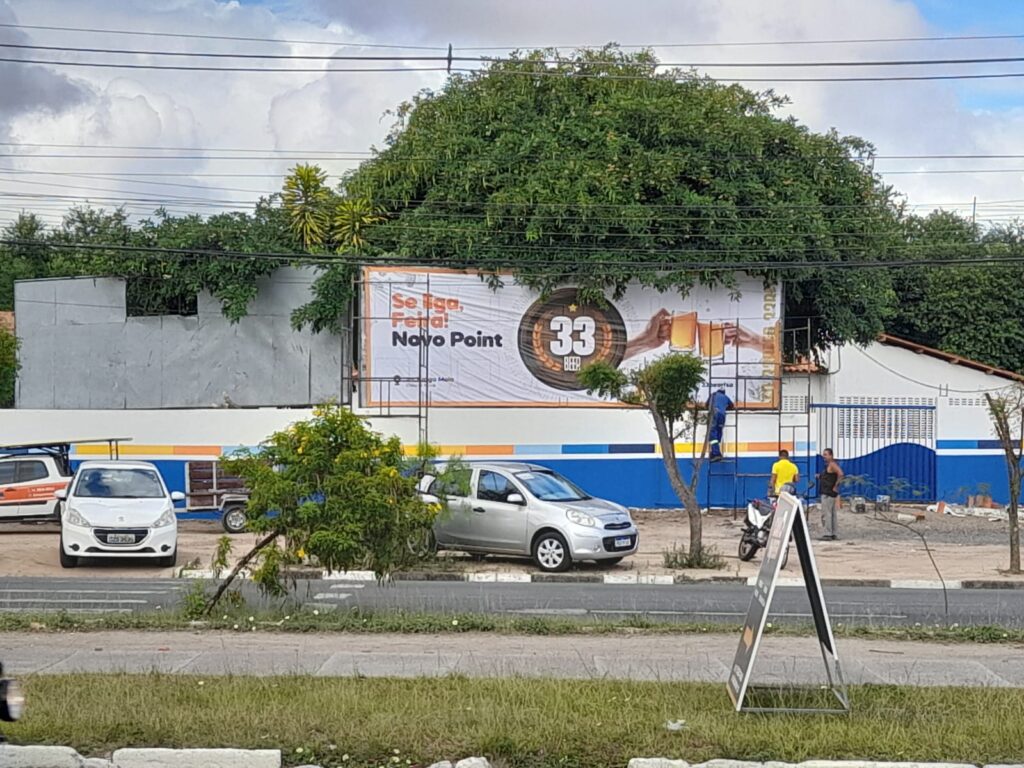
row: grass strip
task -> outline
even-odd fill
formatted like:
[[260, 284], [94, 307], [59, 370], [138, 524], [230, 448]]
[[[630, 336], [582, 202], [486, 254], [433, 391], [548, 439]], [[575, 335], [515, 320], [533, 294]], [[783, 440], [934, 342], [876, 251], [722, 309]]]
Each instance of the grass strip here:
[[[196, 621], [179, 611], [159, 611], [123, 614], [94, 614], [67, 612], [27, 613], [0, 613], [0, 632], [61, 632], [196, 630], [266, 630], [301, 633], [320, 632], [425, 634], [477, 632], [502, 634], [554, 636], [620, 634], [687, 634], [740, 632], [740, 625], [710, 623], [657, 621], [640, 615], [615, 620], [540, 616], [509, 616], [497, 614], [450, 614], [397, 611], [375, 612], [359, 608], [318, 612], [310, 609], [255, 611], [243, 607], [219, 611], [208, 620]], [[849, 625], [838, 623], [833, 626], [836, 637], [957, 643], [1024, 644], [1024, 630], [994, 626], [924, 625], [903, 626]], [[772, 621], [765, 633], [781, 636], [811, 636], [815, 631], [810, 623]]]
[[[30, 705], [26, 719], [5, 729], [12, 742], [72, 745], [84, 754], [101, 755], [123, 746], [281, 748], [289, 765], [307, 763], [358, 768], [397, 768], [480, 754], [511, 768], [621, 768], [634, 756], [667, 756], [696, 762], [716, 758], [794, 762], [809, 759], [868, 759], [892, 761], [959, 761], [984, 764], [1018, 762], [1024, 752], [1024, 689], [853, 687], [851, 716], [795, 715], [738, 715], [732, 711], [724, 686], [711, 684], [507, 679], [393, 679], [281, 677], [271, 678], [80, 674], [30, 677], [26, 682]], [[664, 728], [667, 721], [685, 720], [685, 728], [675, 733]]]

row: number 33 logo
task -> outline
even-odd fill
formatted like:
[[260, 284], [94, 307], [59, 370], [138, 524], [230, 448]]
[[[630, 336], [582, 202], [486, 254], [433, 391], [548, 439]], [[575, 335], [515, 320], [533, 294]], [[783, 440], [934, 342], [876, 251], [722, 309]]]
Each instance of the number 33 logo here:
[[596, 324], [593, 318], [586, 316], [580, 316], [572, 318], [565, 316], [556, 316], [550, 320], [550, 327], [556, 336], [549, 344], [551, 354], [562, 357], [572, 354], [582, 357], [586, 357], [593, 354], [596, 348], [595, 336]]

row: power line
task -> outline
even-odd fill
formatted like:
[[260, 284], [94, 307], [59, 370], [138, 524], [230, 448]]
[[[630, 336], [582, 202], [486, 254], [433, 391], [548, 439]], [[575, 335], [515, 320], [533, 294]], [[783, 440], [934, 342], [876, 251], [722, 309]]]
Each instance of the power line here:
[[374, 67], [352, 68], [325, 67], [317, 68], [246, 67], [183, 65], [168, 65], [140, 63], [88, 62], [78, 62], [0, 57], [0, 62], [23, 64], [138, 70], [185, 71], [228, 72], [251, 73], [255, 72], [278, 73], [390, 73], [423, 72], [448, 72], [448, 67]]
[[343, 42], [328, 40], [313, 40], [266, 38], [247, 36], [239, 36], [145, 31], [39, 25], [8, 23], [0, 23], [0, 28], [28, 29], [80, 33], [91, 33], [153, 37], [251, 42], [262, 42], [278, 44], [317, 45], [325, 45], [346, 47], [422, 50], [446, 50], [446, 46], [420, 46], [416, 45]]
[[343, 150], [263, 148], [213, 147], [191, 147], [140, 145], [110, 145], [1, 141], [0, 146], [17, 147], [79, 149], [102, 149], [117, 150], [193, 152], [226, 152], [249, 153], [288, 153], [292, 154], [311, 153], [321, 155], [331, 154], [372, 156], [373, 152], [369, 150]]
[[[962, 35], [858, 38], [769, 40], [763, 41], [681, 42], [633, 44], [623, 44], [618, 47], [626, 49], [692, 48], [715, 47], [751, 47], [866, 44], [913, 42], [949, 42], [991, 40], [1015, 40], [1024, 39], [1024, 34], [1002, 34], [998, 35]], [[486, 46], [458, 46], [457, 50], [489, 51], [495, 50], [580, 49], [600, 47], [600, 44], [575, 44], [570, 45]]]
[[[397, 208], [413, 206], [466, 207], [489, 210], [451, 213], [450, 217], [464, 217], [495, 218], [536, 215], [531, 212], [535, 209], [579, 210], [589, 212], [623, 210], [640, 214], [649, 211], [673, 210], [684, 211], [697, 211], [708, 209], [719, 216], [723, 213], [741, 211], [763, 211], [773, 214], [789, 211], [817, 212], [851, 210], [863, 210], [864, 204], [815, 203], [731, 204], [715, 200], [702, 202], [682, 203], [633, 202], [629, 203], [589, 203], [534, 201], [474, 200], [375, 198], [374, 202]], [[947, 201], [907, 204], [908, 208], [932, 207], [946, 205], [974, 206], [973, 200], [954, 203]], [[1023, 199], [977, 203], [979, 207], [1024, 203]], [[158, 197], [147, 198], [147, 202], [190, 198]], [[565, 212], [542, 217], [560, 219], [569, 218]], [[523, 214], [504, 213], [496, 209], [521, 209]], [[248, 200], [219, 200], [216, 202], [250, 204]], [[417, 210], [417, 215], [450, 216], [441, 212], [433, 214]], [[49, 172], [60, 176], [83, 175], [64, 172]], [[755, 217], [746, 217], [741, 221], [748, 222]], [[11, 172], [0, 168], [0, 175]], [[254, 190], [253, 194], [278, 194], [258, 192]], [[187, 177], [189, 174], [180, 174], [175, 177]], [[98, 178], [109, 178], [98, 174]], [[577, 218], [581, 214], [571, 214]], [[222, 174], [209, 174], [216, 177]], [[86, 196], [67, 196], [82, 198]]]
[[[126, 184], [140, 184], [154, 186], [196, 189], [208, 191], [219, 191], [248, 193], [267, 197], [281, 193], [279, 189], [267, 191], [236, 187], [215, 186], [200, 184], [192, 184], [147, 180], [132, 178], [120, 178], [108, 174], [96, 173], [92, 174], [71, 172], [12, 170], [0, 168], [0, 181], [5, 177], [15, 175], [40, 176], [54, 176], [70, 178], [88, 179]], [[48, 184], [52, 186], [63, 186], [49, 182], [33, 182], [40, 184]], [[119, 189], [106, 189], [105, 191], [117, 192]], [[181, 176], [188, 178], [187, 173]], [[9, 181], [17, 181], [15, 178]]]
[[113, 55], [180, 57], [185, 58], [212, 58], [223, 59], [320, 61], [367, 61], [412, 62], [444, 62], [451, 61], [482, 62], [486, 60], [481, 57], [461, 57], [453, 58], [446, 55], [353, 55], [347, 54], [337, 55], [244, 53], [226, 52], [146, 50], [109, 48], [56, 46], [0, 42], [0, 47], [22, 50], [57, 51], [67, 53], [95, 53]]
[[[618, 66], [621, 62], [614, 60], [586, 60], [577, 62], [558, 59], [489, 58], [478, 56], [385, 54], [284, 54], [190, 51], [147, 50], [114, 48], [58, 46], [0, 42], [0, 47], [19, 50], [51, 51], [113, 55], [287, 61], [360, 61], [409, 63], [414, 62], [524, 63], [548, 65], [577, 64], [584, 66]], [[1024, 61], [1023, 56], [999, 56], [995, 57], [974, 57], [915, 59], [756, 62], [685, 61], [651, 62], [655, 68], [808, 68], [929, 66], [942, 65], [1016, 63]]]
[[[801, 83], [876, 82], [900, 82], [1023, 78], [1024, 72], [1008, 73], [957, 74], [937, 75], [915, 75], [832, 77], [774, 77], [770, 78], [732, 77], [713, 78], [709, 76], [695, 76], [691, 79], [719, 82], [762, 83]], [[658, 78], [653, 77], [532, 70], [509, 70], [505, 69], [498, 72], [488, 71], [487, 75], [546, 77], [552, 76], [624, 81], [638, 81], [657, 82]], [[452, 68], [452, 72], [468, 74], [480, 73], [482, 71], [464, 68]], [[660, 79], [664, 82], [669, 81], [665, 78]]]
[[[505, 76], [562, 77], [641, 82], [657, 82], [659, 78], [651, 76], [617, 75], [602, 73], [525, 70], [476, 70], [467, 68], [431, 67], [372, 67], [354, 68], [322, 67], [318, 68], [173, 65], [142, 63], [86, 62], [0, 57], [0, 62], [51, 66], [138, 70], [225, 72], [246, 73], [293, 73], [298, 74], [456, 72], [466, 74], [480, 74]], [[770, 78], [732, 77], [713, 78], [707, 75], [688, 78], [719, 82], [764, 83], [781, 83], [898, 82], [1024, 78], [1024, 72], [1000, 73], [888, 76], [828, 77], [774, 77]], [[661, 77], [661, 82], [669, 82], [669, 78]]]
[[[69, 159], [89, 160], [98, 159], [176, 160], [213, 160], [236, 161], [300, 161], [312, 159], [316, 159], [316, 153], [291, 156], [272, 156], [264, 157], [249, 155], [222, 155], [218, 156], [201, 154], [195, 155], [155, 155], [133, 154], [95, 154], [85, 155], [73, 153], [32, 153], [0, 152], [0, 157], [14, 158]], [[369, 158], [363, 157], [330, 157], [322, 159], [333, 161], [347, 160], [361, 162]]]
[[[754, 41], [722, 41], [621, 44], [621, 48], [637, 49], [664, 48], [732, 47], [799, 46], [812, 45], [872, 44], [910, 42], [948, 42], [990, 40], [1015, 40], [1024, 39], [1024, 34], [990, 34], [986, 35], [956, 35], [815, 39], [766, 40]], [[314, 45], [329, 45], [341, 47], [351, 47], [420, 50], [446, 50], [445, 44], [436, 46], [353, 42], [341, 42], [333, 40], [290, 39], [186, 33], [163, 32], [6, 23], [2, 23], [0, 28], [9, 28], [84, 33], [171, 38]], [[529, 50], [566, 48], [575, 49], [599, 47], [603, 44], [468, 46], [456, 46], [457, 50]]]
[[[0, 245], [75, 250], [102, 250], [116, 252], [250, 259], [272, 259], [302, 262], [308, 260], [353, 266], [370, 265], [403, 265], [408, 267], [455, 266], [462, 269], [487, 273], [499, 268], [532, 269], [539, 267], [567, 267], [592, 269], [600, 266], [673, 271], [733, 271], [776, 272], [822, 268], [833, 269], [884, 269], [901, 267], [1010, 266], [1024, 263], [1024, 253], [979, 257], [924, 258], [920, 259], [876, 261], [840, 261], [832, 260], [773, 262], [754, 261], [746, 262], [722, 262], [675, 261], [665, 258], [674, 255], [690, 256], [703, 255], [709, 251], [684, 251], [660, 254], [663, 259], [655, 261], [617, 260], [613, 261], [553, 259], [539, 260], [526, 264], [520, 261], [501, 262], [492, 259], [490, 264], [482, 267], [473, 257], [415, 260], [391, 255], [378, 257], [361, 254], [344, 254], [318, 255], [314, 254], [200, 249], [81, 242], [59, 243], [5, 238], [0, 240]], [[927, 248], [938, 248], [942, 244], [928, 244]]]
[[[29, 142], [15, 141], [0, 141], [0, 146], [15, 147], [78, 149], [94, 149], [212, 153], [217, 152], [258, 153], [282, 153], [300, 155], [316, 154], [321, 155], [333, 154], [348, 156], [364, 155], [373, 158], [377, 156], [373, 150], [344, 149], [271, 148], [210, 147], [196, 146], [116, 145]], [[890, 154], [870, 154], [870, 160], [972, 159], [1024, 159], [1024, 153], [963, 153], [941, 152], [942, 153]], [[757, 154], [716, 153], [715, 157], [755, 158]], [[418, 160], [442, 158], [447, 156], [440, 152], [432, 155], [417, 155], [406, 158]], [[810, 157], [831, 157], [832, 155], [810, 155]], [[505, 157], [524, 157], [518, 154], [510, 154]], [[691, 155], [677, 153], [678, 157], [690, 157]], [[31, 157], [40, 156], [31, 153], [24, 156]]]

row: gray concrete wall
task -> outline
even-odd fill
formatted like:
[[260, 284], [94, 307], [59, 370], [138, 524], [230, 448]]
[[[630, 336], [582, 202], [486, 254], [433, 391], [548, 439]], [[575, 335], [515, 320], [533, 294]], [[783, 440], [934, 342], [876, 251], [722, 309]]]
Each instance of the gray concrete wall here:
[[17, 408], [108, 409], [238, 406], [285, 406], [315, 404], [330, 399], [343, 401], [342, 368], [348, 358], [342, 338], [327, 333], [294, 332], [289, 322], [292, 310], [308, 301], [315, 274], [311, 269], [282, 268], [263, 281], [246, 317], [233, 324], [221, 315], [220, 303], [212, 295], [199, 295], [197, 316], [126, 317], [125, 282], [114, 278], [84, 278], [25, 281], [15, 284], [15, 305], [21, 362], [16, 397]]

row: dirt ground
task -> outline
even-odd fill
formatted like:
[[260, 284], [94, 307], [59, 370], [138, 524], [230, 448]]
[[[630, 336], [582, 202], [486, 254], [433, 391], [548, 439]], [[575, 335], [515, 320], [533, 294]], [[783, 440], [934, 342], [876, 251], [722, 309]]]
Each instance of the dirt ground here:
[[[814, 550], [819, 570], [824, 578], [934, 580], [938, 578], [923, 541], [913, 530], [923, 534], [944, 580], [1011, 579], [999, 572], [1008, 566], [1008, 523], [927, 513], [921, 508], [894, 509], [890, 517], [901, 511], [924, 513], [925, 519], [912, 524], [910, 529], [878, 518], [875, 513], [855, 514], [845, 507], [840, 512], [840, 540], [834, 542], [814, 541]], [[172, 577], [178, 569], [158, 568], [145, 562], [107, 561], [69, 571], [62, 570], [57, 561], [58, 530], [55, 525], [1, 524], [0, 529], [0, 577], [74, 575], [87, 578], [140, 577]], [[680, 573], [665, 568], [664, 553], [675, 545], [686, 547], [689, 535], [686, 515], [678, 510], [634, 512], [640, 532], [640, 552], [612, 568], [599, 568], [591, 564], [580, 564], [580, 572], [659, 574]], [[753, 576], [761, 559], [742, 564], [736, 555], [742, 521], [727, 513], [714, 512], [704, 518], [704, 541], [723, 555], [726, 565], [723, 570], [684, 572], [693, 579], [716, 576]], [[194, 563], [196, 567], [207, 568], [222, 530], [217, 522], [185, 521], [179, 526], [179, 567]], [[483, 572], [532, 572], [536, 569], [526, 560], [492, 556], [479, 563], [457, 554], [445, 554], [434, 568]], [[250, 534], [233, 535], [236, 554], [241, 554], [253, 540]], [[820, 535], [820, 519], [814, 506], [808, 514], [813, 537]], [[794, 557], [786, 572], [795, 577], [799, 572]]]
[[[55, 524], [29, 524], [7, 523], [0, 524], [0, 577], [39, 576], [79, 576], [87, 578], [126, 577], [139, 578], [169, 578], [174, 576], [180, 567], [195, 562], [201, 567], [208, 568], [218, 540], [224, 533], [218, 522], [186, 521], [179, 524], [178, 551], [178, 566], [174, 568], [161, 568], [143, 559], [137, 560], [106, 559], [71, 570], [62, 569], [58, 562], [59, 526]], [[253, 539], [250, 534], [232, 535], [237, 553], [242, 554]]]

